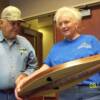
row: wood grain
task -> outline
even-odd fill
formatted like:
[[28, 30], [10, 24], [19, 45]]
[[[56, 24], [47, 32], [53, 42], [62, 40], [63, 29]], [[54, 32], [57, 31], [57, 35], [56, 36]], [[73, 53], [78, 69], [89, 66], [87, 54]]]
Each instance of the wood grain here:
[[48, 70], [45, 71], [33, 77], [31, 75], [29, 78], [25, 83], [21, 89], [21, 91], [19, 93], [20, 96], [24, 97], [33, 94], [31, 95], [38, 96], [38, 95], [41, 96], [49, 93], [58, 92], [65, 89], [66, 88], [68, 88], [77, 84], [86, 79], [92, 75], [100, 71], [100, 55], [95, 55], [93, 56], [88, 57], [75, 60], [61, 64], [48, 69]]

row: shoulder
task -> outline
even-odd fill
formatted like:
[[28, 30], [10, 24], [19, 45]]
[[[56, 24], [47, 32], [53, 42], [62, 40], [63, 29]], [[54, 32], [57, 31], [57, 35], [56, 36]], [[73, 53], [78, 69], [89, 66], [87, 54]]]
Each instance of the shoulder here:
[[52, 54], [50, 53], [55, 53], [62, 47], [66, 44], [64, 40], [63, 40], [61, 41], [60, 41], [54, 44], [51, 49], [49, 53]]
[[25, 37], [18, 35], [17, 35], [17, 39], [19, 43], [24, 44], [28, 43], [29, 45], [30, 43]]
[[26, 38], [20, 35], [17, 35], [17, 39], [23, 41], [28, 41]]
[[93, 35], [84, 35], [86, 34], [82, 35], [83, 37], [88, 38], [97, 38]]
[[56, 48], [54, 47], [59, 47], [65, 44], [65, 39], [61, 41], [60, 41], [56, 43], [55, 43], [53, 47]]
[[96, 36], [92, 35], [82, 35], [83, 38], [87, 40], [97, 40]]
[[28, 41], [25, 37], [18, 35], [17, 36], [17, 40], [20, 45], [26, 48], [30, 48], [28, 49], [32, 48], [33, 48], [33, 47], [29, 40]]

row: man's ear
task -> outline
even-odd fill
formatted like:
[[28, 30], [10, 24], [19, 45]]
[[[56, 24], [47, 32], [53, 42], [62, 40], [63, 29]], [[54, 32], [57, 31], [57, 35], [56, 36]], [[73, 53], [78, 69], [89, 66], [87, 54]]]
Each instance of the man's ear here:
[[4, 20], [0, 19], [0, 29], [2, 27], [3, 21]]

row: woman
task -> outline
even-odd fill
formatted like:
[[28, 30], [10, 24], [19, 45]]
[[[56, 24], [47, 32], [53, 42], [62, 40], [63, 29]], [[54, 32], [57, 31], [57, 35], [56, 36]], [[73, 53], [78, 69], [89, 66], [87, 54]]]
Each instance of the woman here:
[[[79, 32], [79, 28], [81, 21], [82, 17], [80, 12], [77, 9], [68, 7], [63, 7], [59, 9], [58, 9], [54, 17], [54, 21], [56, 22], [56, 26], [59, 31], [60, 34], [64, 35], [65, 39], [55, 44], [48, 55], [48, 56], [44, 62], [44, 64], [40, 69], [33, 73], [33, 77], [34, 76], [43, 71], [58, 64], [60, 64], [77, 59], [78, 59], [89, 56], [97, 54], [100, 54], [100, 42], [94, 36], [90, 35], [81, 35]], [[100, 81], [100, 74], [98, 73], [92, 76], [88, 79], [82, 82], [76, 86], [73, 87], [69, 89], [65, 90], [60, 93], [59, 94], [59, 100], [99, 100], [100, 96], [100, 90], [97, 88], [90, 88], [89, 86], [92, 84], [99, 85]], [[19, 90], [20, 88], [20, 84], [18, 88]]]

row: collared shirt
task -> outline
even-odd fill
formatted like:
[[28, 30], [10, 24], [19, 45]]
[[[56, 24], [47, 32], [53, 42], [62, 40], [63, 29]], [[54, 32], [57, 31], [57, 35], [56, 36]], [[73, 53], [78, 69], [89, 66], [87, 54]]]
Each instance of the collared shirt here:
[[14, 87], [16, 78], [18, 77], [18, 74], [19, 76], [22, 72], [27, 74], [31, 74], [37, 66], [37, 61], [36, 57], [35, 52], [32, 46], [29, 42], [28, 40], [23, 37], [18, 35], [14, 41], [11, 42], [13, 43], [8, 43], [8, 42], [4, 37], [1, 31], [0, 32], [0, 89], [3, 89], [10, 88]]

